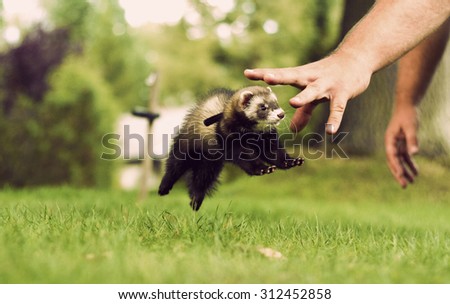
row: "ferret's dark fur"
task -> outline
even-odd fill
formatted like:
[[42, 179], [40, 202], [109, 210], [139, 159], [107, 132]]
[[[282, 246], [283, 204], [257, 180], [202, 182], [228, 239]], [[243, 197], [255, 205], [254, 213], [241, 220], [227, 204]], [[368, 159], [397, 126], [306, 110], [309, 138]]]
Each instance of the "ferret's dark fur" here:
[[189, 193], [191, 200], [190, 205], [195, 211], [199, 210], [206, 195], [212, 191], [226, 160], [237, 165], [250, 175], [262, 175], [272, 173], [276, 168], [287, 169], [303, 164], [303, 158], [293, 158], [288, 155], [280, 143], [276, 127], [285, 116], [284, 112], [279, 106], [275, 94], [268, 88], [257, 86], [252, 86], [236, 91], [225, 89], [217, 89], [213, 91], [204, 99], [197, 104], [185, 118], [185, 120], [176, 136], [166, 164], [166, 171], [159, 188], [159, 194], [164, 195], [168, 194], [177, 180], [185, 173], [189, 171], [188, 182]]

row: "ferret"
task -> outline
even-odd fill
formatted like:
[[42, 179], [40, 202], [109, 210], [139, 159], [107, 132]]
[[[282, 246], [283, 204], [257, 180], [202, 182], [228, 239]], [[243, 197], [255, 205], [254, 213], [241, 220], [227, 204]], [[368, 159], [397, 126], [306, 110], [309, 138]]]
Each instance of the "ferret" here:
[[187, 172], [191, 173], [187, 177], [190, 200], [190, 205], [194, 211], [198, 211], [206, 195], [210, 195], [216, 184], [225, 162], [231, 162], [238, 166], [249, 175], [261, 175], [273, 173], [276, 168], [287, 169], [304, 164], [303, 159], [290, 157], [281, 145], [276, 128], [284, 117], [285, 113], [278, 103], [277, 98], [270, 88], [258, 86], [251, 86], [235, 91], [227, 89], [217, 89], [212, 91], [187, 114], [178, 134], [176, 135], [166, 163], [166, 170], [158, 191], [159, 195], [164, 195], [168, 194], [177, 180]]

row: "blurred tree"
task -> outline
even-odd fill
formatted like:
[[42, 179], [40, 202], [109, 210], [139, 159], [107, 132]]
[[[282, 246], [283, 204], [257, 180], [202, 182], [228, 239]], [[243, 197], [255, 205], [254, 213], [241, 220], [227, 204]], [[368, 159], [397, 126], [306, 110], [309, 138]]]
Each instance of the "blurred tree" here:
[[102, 149], [101, 140], [103, 135], [111, 131], [117, 114], [114, 105], [114, 99], [106, 82], [93, 70], [86, 70], [82, 57], [77, 56], [68, 58], [47, 77], [51, 88], [38, 105], [32, 98], [19, 92], [16, 97], [14, 105], [7, 114], [0, 113], [0, 164], [0, 187], [5, 185], [14, 186], [29, 186], [55, 184], [69, 184], [77, 186], [110, 186], [114, 175], [114, 163], [100, 160]]
[[[2, 107], [0, 114], [0, 168], [0, 186], [6, 185], [17, 186], [70, 183], [77, 185], [110, 185], [112, 174], [111, 165], [99, 159], [101, 147], [101, 136], [112, 130], [115, 118], [114, 107], [115, 102], [109, 88], [95, 70], [84, 69], [86, 65], [79, 55], [71, 49], [70, 36], [65, 28], [45, 31], [41, 28], [36, 28], [28, 33], [20, 45], [0, 55], [1, 76], [0, 81], [0, 103]], [[78, 60], [68, 60], [68, 53], [73, 53]]]
[[50, 13], [50, 18], [57, 28], [65, 28], [69, 29], [74, 43], [83, 49], [84, 55], [89, 59], [86, 69], [93, 69], [97, 68], [101, 70], [101, 74], [111, 86], [114, 94], [122, 105], [122, 109], [126, 110], [137, 104], [144, 104], [148, 95], [145, 80], [152, 70], [145, 58], [145, 53], [138, 36], [130, 33], [129, 27], [125, 20], [123, 10], [119, 5], [117, 0], [70, 0], [64, 1], [46, 0], [45, 3]]
[[119, 5], [117, 0], [97, 0], [95, 13], [89, 21], [90, 36], [86, 43], [86, 55], [90, 59], [90, 63], [98, 66], [104, 79], [110, 84], [114, 94], [121, 105], [121, 107], [127, 111], [137, 104], [145, 104], [148, 97], [148, 89], [144, 82], [152, 70], [151, 66], [145, 57], [145, 49], [142, 45], [140, 38], [132, 33], [124, 17], [124, 11]]
[[130, 34], [117, 0], [102, 0], [94, 1], [72, 0], [63, 1], [46, 0], [45, 4], [51, 18], [42, 26], [29, 29], [21, 44], [8, 50], [0, 55], [0, 132], [2, 136], [0, 142], [0, 185], [23, 186], [29, 185], [70, 183], [75, 185], [102, 186], [109, 185], [114, 172], [111, 168], [112, 163], [100, 160], [102, 135], [113, 131], [118, 106], [126, 111], [147, 98], [145, 81], [150, 71], [138, 39]]
[[67, 0], [63, 1], [51, 0], [42, 0], [44, 6], [46, 7], [49, 14], [50, 20], [54, 28], [63, 28], [70, 31], [71, 37], [74, 43], [83, 44], [89, 36], [90, 32], [89, 24], [89, 20], [93, 17], [94, 9], [91, 3], [86, 0]]
[[210, 89], [214, 87], [227, 85], [231, 86], [236, 85], [238, 81], [230, 79], [227, 68], [216, 63], [211, 53], [216, 44], [215, 38], [208, 36], [202, 39], [190, 40], [186, 35], [186, 30], [184, 22], [174, 26], [164, 26], [161, 28], [148, 27], [143, 30], [145, 36], [149, 37], [149, 44], [154, 47], [149, 53], [149, 57], [160, 73], [161, 92], [165, 105], [175, 104], [192, 103], [195, 99], [194, 95], [198, 96], [204, 94]]
[[7, 113], [13, 107], [19, 93], [26, 95], [35, 102], [41, 102], [49, 88], [47, 81], [47, 77], [63, 60], [69, 50], [69, 39], [67, 31], [62, 29], [48, 32], [41, 28], [37, 28], [25, 37], [20, 46], [11, 49], [6, 53], [0, 55], [0, 63], [2, 74], [0, 78], [0, 89], [2, 92], [0, 95], [0, 101], [4, 112]]

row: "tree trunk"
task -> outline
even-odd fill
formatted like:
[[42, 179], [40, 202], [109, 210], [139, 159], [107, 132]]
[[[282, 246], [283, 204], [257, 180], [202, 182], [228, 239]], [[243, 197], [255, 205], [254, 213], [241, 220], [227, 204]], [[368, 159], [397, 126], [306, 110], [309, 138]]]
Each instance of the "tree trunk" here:
[[447, 43], [447, 47], [440, 64], [433, 78], [429, 88], [420, 106], [420, 120], [419, 141], [421, 154], [425, 155], [450, 166], [450, 76], [450, 43]]

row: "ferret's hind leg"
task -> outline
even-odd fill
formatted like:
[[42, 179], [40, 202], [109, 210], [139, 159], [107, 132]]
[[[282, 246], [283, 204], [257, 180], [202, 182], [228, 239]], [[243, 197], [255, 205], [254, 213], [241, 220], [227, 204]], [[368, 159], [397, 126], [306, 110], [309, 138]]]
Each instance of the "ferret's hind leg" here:
[[167, 161], [165, 174], [161, 182], [158, 193], [160, 196], [165, 195], [169, 193], [173, 186], [178, 180], [189, 168], [189, 161], [184, 159], [177, 158], [172, 152]]
[[192, 169], [192, 174], [191, 179], [188, 183], [190, 197], [191, 199], [190, 205], [195, 212], [199, 210], [206, 195], [210, 194], [213, 190], [223, 166], [223, 161], [199, 161], [195, 163]]

